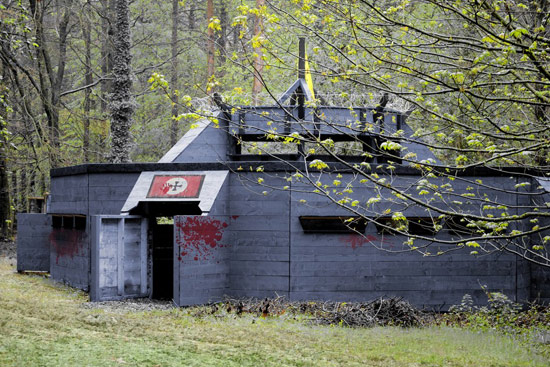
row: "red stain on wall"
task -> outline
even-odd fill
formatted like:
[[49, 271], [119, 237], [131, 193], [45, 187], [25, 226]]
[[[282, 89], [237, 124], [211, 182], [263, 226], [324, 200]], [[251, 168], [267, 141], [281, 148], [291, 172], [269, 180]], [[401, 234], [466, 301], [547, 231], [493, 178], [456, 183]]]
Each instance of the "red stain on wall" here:
[[353, 234], [348, 235], [340, 237], [340, 241], [351, 247], [354, 250], [361, 247], [366, 244], [374, 242], [388, 243], [388, 241], [382, 238], [382, 239], [377, 236], [372, 235], [368, 235], [364, 236]]
[[54, 228], [49, 235], [49, 240], [56, 255], [56, 264], [58, 264], [60, 257], [68, 257], [72, 258], [81, 254], [87, 237], [86, 232], [83, 230], [59, 228]]
[[170, 186], [166, 185], [165, 185], [160, 188], [160, 191], [162, 195], [166, 195], [170, 189]]
[[177, 258], [181, 261], [185, 258], [191, 258], [196, 261], [201, 260], [208, 260], [212, 258], [216, 249], [228, 246], [219, 242], [222, 240], [224, 230], [228, 227], [228, 223], [209, 217], [185, 217], [176, 219], [175, 225], [177, 229], [176, 234], [176, 242], [180, 249], [180, 256]]

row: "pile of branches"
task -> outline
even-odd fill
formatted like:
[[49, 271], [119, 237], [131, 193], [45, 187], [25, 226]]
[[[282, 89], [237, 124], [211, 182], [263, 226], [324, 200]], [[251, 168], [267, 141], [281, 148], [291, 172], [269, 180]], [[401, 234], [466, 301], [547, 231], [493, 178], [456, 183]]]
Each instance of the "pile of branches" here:
[[409, 302], [405, 301], [400, 298], [380, 298], [370, 302], [364, 303], [324, 303], [322, 311], [316, 315], [316, 320], [319, 324], [332, 325], [359, 326], [363, 327], [384, 326], [417, 327], [424, 325], [425, 315], [419, 310], [412, 306]]
[[285, 314], [305, 316], [314, 323], [322, 325], [336, 325], [352, 327], [396, 326], [405, 327], [418, 327], [425, 324], [428, 315], [414, 307], [408, 302], [400, 298], [379, 298], [369, 302], [317, 302], [312, 301], [304, 302], [291, 302], [282, 297], [259, 299], [254, 298], [240, 299], [226, 299], [221, 304], [211, 305], [211, 312], [214, 313], [221, 310], [238, 315], [247, 314], [254, 314], [260, 317], [276, 316]]

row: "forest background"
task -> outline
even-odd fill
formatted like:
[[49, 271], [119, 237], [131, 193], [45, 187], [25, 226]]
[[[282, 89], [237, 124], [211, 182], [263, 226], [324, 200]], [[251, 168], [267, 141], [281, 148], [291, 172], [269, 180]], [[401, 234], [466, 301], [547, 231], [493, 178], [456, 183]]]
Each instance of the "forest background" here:
[[[112, 0], [82, 1], [60, 0], [3, 0], [0, 6], [0, 235], [10, 237], [14, 213], [28, 210], [27, 198], [47, 193], [50, 168], [90, 162], [157, 161], [194, 123], [199, 116], [214, 108], [213, 93], [219, 93], [228, 105], [271, 104], [296, 79], [298, 62], [298, 37], [305, 37], [317, 102], [330, 105], [374, 106], [382, 102], [410, 114], [408, 122], [442, 163], [417, 160], [413, 152], [399, 155], [403, 162], [416, 168], [429, 179], [435, 167], [450, 169], [520, 167], [536, 177], [548, 174], [549, 145], [548, 116], [550, 110], [549, 81], [550, 4], [545, 0], [390, 0], [264, 0], [144, 1]], [[499, 218], [483, 213], [473, 224], [498, 238], [514, 220], [532, 220], [527, 235], [549, 229], [538, 224], [538, 218], [549, 216], [536, 210], [516, 219], [496, 203], [487, 210], [500, 210]], [[116, 107], [122, 107], [129, 132], [119, 145], [117, 141]], [[417, 195], [435, 198], [447, 189], [442, 186], [435, 188], [427, 180]], [[528, 253], [541, 253], [547, 262], [546, 236]], [[387, 136], [386, 151], [401, 149], [391, 141], [403, 136]], [[129, 89], [119, 104], [117, 93], [121, 81]], [[130, 47], [129, 52], [121, 59], [118, 47]], [[511, 241], [527, 233], [511, 233], [508, 237]], [[129, 73], [124, 81], [116, 75], [119, 71]], [[123, 146], [126, 151], [116, 153], [115, 145]], [[312, 141], [325, 151], [327, 145]], [[292, 143], [304, 138], [289, 138]]]
[[[1, 137], [0, 142], [0, 219], [3, 237], [9, 235], [14, 213], [28, 211], [27, 198], [41, 196], [49, 191], [49, 172], [51, 168], [91, 162], [103, 163], [115, 160], [111, 155], [111, 106], [113, 91], [117, 20], [117, 0], [88, 1], [54, 0], [32, 1], [2, 1], [0, 8], [1, 55], [0, 68]], [[244, 2], [231, 0], [185, 1], [140, 1], [128, 1], [131, 38], [132, 119], [127, 160], [142, 162], [155, 162], [188, 130], [193, 119], [187, 119], [186, 113], [211, 106], [210, 94], [215, 90], [238, 103], [252, 103], [253, 75], [251, 71], [254, 48], [253, 38], [261, 33], [261, 16], [254, 9], [262, 9], [263, 1]], [[288, 54], [277, 60], [281, 67], [266, 73], [266, 84], [279, 91], [295, 72], [296, 55]], [[288, 34], [286, 48], [296, 53], [296, 37]], [[254, 85], [257, 103], [261, 86]]]

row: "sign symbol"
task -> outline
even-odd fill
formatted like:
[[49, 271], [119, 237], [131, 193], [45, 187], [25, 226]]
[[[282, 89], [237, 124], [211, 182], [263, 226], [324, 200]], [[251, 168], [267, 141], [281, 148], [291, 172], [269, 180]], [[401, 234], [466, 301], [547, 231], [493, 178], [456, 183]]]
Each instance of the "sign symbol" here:
[[188, 184], [186, 179], [179, 177], [175, 177], [177, 178], [172, 178], [167, 181], [164, 185], [163, 189], [166, 190], [166, 194], [169, 195], [176, 195], [181, 193], [186, 190]]
[[169, 199], [182, 198], [198, 198], [202, 185], [204, 179], [204, 175], [187, 175], [183, 176], [154, 175], [147, 197], [150, 198], [165, 198]]

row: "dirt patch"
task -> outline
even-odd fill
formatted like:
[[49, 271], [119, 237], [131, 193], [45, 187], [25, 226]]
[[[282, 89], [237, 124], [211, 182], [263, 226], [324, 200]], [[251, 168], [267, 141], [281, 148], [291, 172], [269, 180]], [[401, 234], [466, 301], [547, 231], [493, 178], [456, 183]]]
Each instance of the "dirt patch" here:
[[15, 259], [16, 257], [16, 245], [14, 241], [0, 241], [0, 257], [5, 257], [9, 259]]

